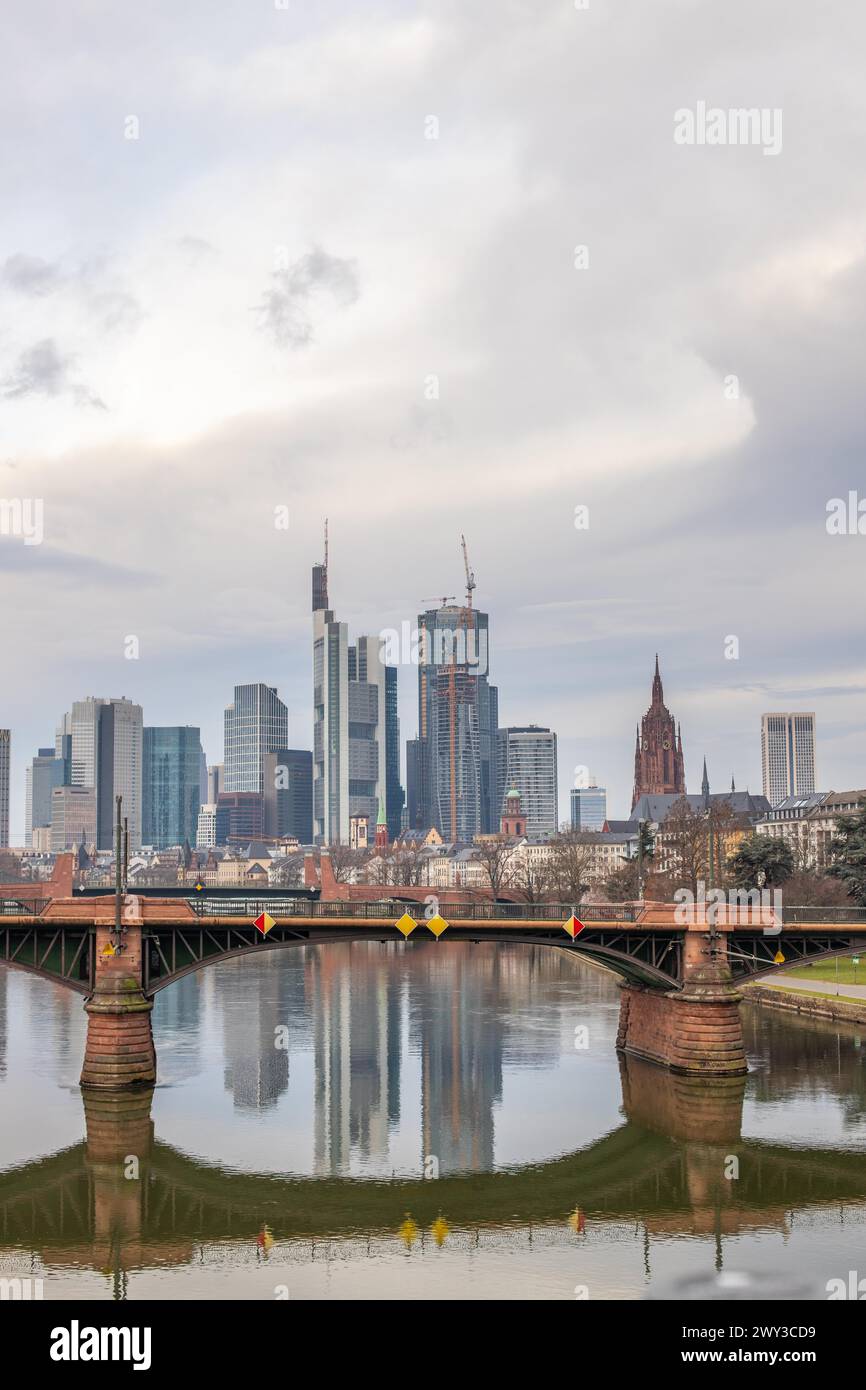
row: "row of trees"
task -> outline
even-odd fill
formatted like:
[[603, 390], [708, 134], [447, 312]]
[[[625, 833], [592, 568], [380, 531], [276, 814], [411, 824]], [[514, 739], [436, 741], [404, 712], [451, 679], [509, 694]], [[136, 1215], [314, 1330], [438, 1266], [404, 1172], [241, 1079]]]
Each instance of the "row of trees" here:
[[[699, 882], [723, 888], [784, 888], [787, 900], [811, 905], [866, 904], [866, 809], [840, 820], [831, 848], [832, 863], [822, 873], [799, 863], [788, 841], [754, 833], [741, 838], [732, 854], [727, 849], [741, 824], [725, 802], [715, 802], [706, 810], [693, 808], [684, 797], [670, 812], [663, 826], [664, 855], [653, 842], [647, 826], [641, 826], [641, 855], [611, 872], [599, 887], [609, 901], [635, 900], [643, 887], [646, 897], [669, 902], [678, 889], [687, 888], [697, 895]], [[565, 828], [551, 839], [547, 856], [535, 858], [519, 847], [519, 842], [502, 834], [482, 838], [473, 848], [483, 867], [484, 886], [496, 897], [507, 893], [530, 903], [549, 901], [578, 904], [590, 890], [593, 853], [580, 834]], [[380, 864], [379, 881], [384, 886], [423, 886], [428, 857], [418, 845], [395, 846]], [[371, 859], [371, 851], [353, 851], [344, 846], [333, 846], [329, 852], [336, 881], [343, 882]]]

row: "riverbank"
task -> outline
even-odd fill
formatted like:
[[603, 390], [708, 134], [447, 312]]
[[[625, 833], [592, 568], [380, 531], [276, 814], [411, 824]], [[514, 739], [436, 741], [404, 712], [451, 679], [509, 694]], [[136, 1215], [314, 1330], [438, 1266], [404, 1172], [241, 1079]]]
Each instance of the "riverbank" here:
[[747, 1001], [769, 1007], [821, 1019], [843, 1022], [866, 1024], [866, 1000], [816, 991], [789, 985], [760, 983], [743, 986], [743, 996]]

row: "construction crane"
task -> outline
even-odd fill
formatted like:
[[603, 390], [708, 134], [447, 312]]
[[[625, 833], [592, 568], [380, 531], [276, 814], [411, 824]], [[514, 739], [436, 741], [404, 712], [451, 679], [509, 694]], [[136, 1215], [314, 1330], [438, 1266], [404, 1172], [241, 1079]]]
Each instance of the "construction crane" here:
[[426, 598], [421, 598], [420, 603], [438, 603], [440, 607], [445, 608], [448, 603], [457, 597], [453, 595], [446, 595], [446, 596]]
[[461, 540], [466, 578], [466, 606], [471, 612], [472, 606], [472, 593], [476, 587], [476, 583], [474, 573], [470, 567], [465, 537], [461, 532]]

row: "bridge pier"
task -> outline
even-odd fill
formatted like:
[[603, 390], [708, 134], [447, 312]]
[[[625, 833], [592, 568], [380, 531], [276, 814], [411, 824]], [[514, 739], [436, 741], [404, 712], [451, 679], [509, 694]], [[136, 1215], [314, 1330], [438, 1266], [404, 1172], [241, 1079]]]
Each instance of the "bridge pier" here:
[[81, 1087], [113, 1091], [155, 1084], [156, 1062], [151, 1023], [152, 1001], [144, 996], [142, 985], [142, 931], [140, 923], [125, 923], [120, 949], [110, 953], [117, 944], [109, 922], [98, 922], [96, 927], [95, 984], [93, 993], [85, 1004], [88, 1020], [84, 1063], [80, 1080]]
[[616, 1048], [659, 1064], [678, 1074], [712, 1078], [744, 1076], [747, 1068], [739, 1006], [742, 998], [733, 984], [727, 965], [711, 957], [706, 924], [690, 924], [684, 936], [683, 958], [684, 988], [679, 991], [662, 992], [630, 984], [623, 986]]

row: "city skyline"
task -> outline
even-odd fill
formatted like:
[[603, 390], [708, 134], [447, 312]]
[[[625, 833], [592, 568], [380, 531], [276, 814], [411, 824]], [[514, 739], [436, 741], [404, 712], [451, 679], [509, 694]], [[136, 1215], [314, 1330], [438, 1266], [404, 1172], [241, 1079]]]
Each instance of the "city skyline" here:
[[[594, 768], [596, 764], [594, 757], [586, 762], [575, 764], [573, 776], [569, 776], [569, 770], [563, 767], [561, 761], [557, 759], [556, 769], [558, 784], [558, 822], [560, 826], [570, 824], [573, 816], [572, 801], [572, 792], [575, 785], [586, 785], [590, 763]], [[25, 811], [24, 818], [25, 829], [20, 840], [14, 835], [14, 810], [16, 803], [16, 772], [15, 731], [12, 730], [11, 744], [12, 752], [10, 760], [7, 749], [7, 759], [11, 765], [11, 775], [9, 779], [10, 827], [9, 842], [10, 846], [23, 846], [26, 841], [26, 812], [30, 771], [34, 759], [47, 751], [41, 747], [35, 748], [27, 757], [22, 770], [23, 793], [21, 797]], [[410, 643], [405, 644], [404, 660], [394, 668], [398, 677], [408, 671], [414, 682], [414, 698], [412, 702], [417, 710], [418, 692], [417, 694], [418, 664], [407, 655], [417, 643], [421, 628], [410, 629]], [[756, 791], [761, 782], [762, 760], [762, 732], [766, 720], [772, 716], [765, 712], [760, 715], [756, 736], [757, 754], [757, 775], [753, 786], [747, 777], [742, 783], [733, 772], [730, 781], [737, 784], [740, 790]], [[358, 640], [374, 642], [377, 650], [385, 657], [394, 650], [393, 641], [393, 630], [380, 628], [377, 636]], [[245, 686], [236, 685], [234, 689], [236, 697], [239, 689], [255, 689], [267, 693], [282, 710], [287, 708], [279, 697], [278, 689], [263, 682], [251, 682]], [[407, 791], [407, 767], [406, 744], [411, 739], [401, 735], [400, 745], [401, 767], [400, 774], [405, 798]], [[608, 796], [608, 814], [618, 820], [627, 817], [629, 808]], [[711, 779], [716, 791], [726, 788], [729, 784], [724, 775], [718, 776], [713, 768]], [[202, 731], [202, 753], [207, 760], [208, 770], [212, 769], [215, 765], [222, 766], [205, 746]], [[57, 727], [56, 736], [58, 748], [62, 732], [66, 729], [70, 716], [64, 715]], [[228, 711], [224, 705], [223, 710], [223, 742], [220, 746], [220, 758], [225, 759], [225, 730]], [[659, 679], [659, 656], [655, 653], [655, 674], [653, 680], [653, 700]], [[825, 783], [819, 778], [815, 785], [825, 791], [839, 789], [829, 782]], [[552, 732], [556, 746], [569, 741], [567, 734], [564, 739], [554, 728]], [[689, 791], [695, 779], [689, 779], [689, 765], [687, 761], [686, 766], [685, 791]], [[547, 731], [546, 727], [539, 724], [533, 719], [532, 723], [521, 727]], [[97, 700], [97, 703], [113, 703], [106, 697], [94, 697], [88, 696], [87, 701]], [[820, 766], [821, 752], [816, 743], [814, 761], [816, 767]], [[493, 648], [493, 638], [489, 645], [485, 642], [485, 662], [489, 659], [490, 652]], [[298, 721], [289, 712], [286, 722], [291, 722], [293, 727], [298, 727]], [[514, 727], [504, 724], [500, 720], [499, 731], [505, 732]], [[207, 725], [202, 721], [191, 727], [203, 730]], [[804, 715], [800, 714], [795, 717], [812, 719], [814, 725], [814, 714]], [[398, 721], [402, 727], [405, 718], [405, 714], [398, 714]], [[130, 702], [128, 697], [122, 697], [121, 704], [135, 703], [134, 699]], [[418, 615], [418, 623], [430, 616], [429, 611], [427, 615]], [[152, 725], [148, 722], [146, 727], [156, 730], [162, 726]], [[323, 567], [319, 565], [313, 565], [314, 574]], [[600, 738], [602, 742], [611, 739], [609, 734]], [[72, 780], [80, 782], [81, 771]], [[701, 758], [706, 762], [707, 754], [700, 754]], [[76, 701], [72, 703], [82, 705], [88, 702]], [[493, 817], [498, 826], [498, 813]], [[302, 716], [298, 716], [302, 726], [303, 722]], [[375, 815], [370, 822], [375, 825]], [[857, 781], [857, 777], [853, 776], [850, 780]], [[488, 614], [483, 614], [485, 622]], [[349, 843], [347, 835], [344, 843]], [[621, 816], [616, 815], [618, 811], [622, 812]], [[647, 713], [652, 713], [652, 707]], [[349, 626], [344, 623], [343, 628]], [[629, 804], [633, 798], [629, 798]]]
[[[210, 4], [190, 52], [161, 0], [150, 9], [167, 21], [144, 34], [142, 14], [101, 14], [98, 58], [76, 4], [46, 19], [40, 0], [22, 16], [2, 98], [13, 117], [1, 138], [19, 187], [0, 251], [0, 310], [9, 329], [0, 364], [4, 418], [0, 498], [43, 500], [43, 543], [0, 534], [2, 688], [0, 726], [13, 729], [13, 838], [23, 840], [25, 762], [50, 739], [59, 703], [88, 690], [127, 690], [156, 725], [199, 724], [210, 757], [220, 748], [220, 700], [238, 680], [276, 685], [289, 707], [293, 745], [310, 746], [307, 577], [327, 514], [334, 534], [332, 577], [341, 619], [358, 632], [398, 629], [434, 589], [461, 592], [460, 532], [470, 540], [479, 608], [490, 613], [503, 726], [535, 720], [559, 733], [561, 820], [572, 767], [592, 762], [616, 807], [629, 799], [634, 718], [656, 648], [686, 741], [687, 783], [696, 785], [705, 753], [714, 785], [761, 786], [754, 732], [765, 710], [815, 709], [821, 733], [819, 784], [850, 786], [866, 762], [864, 630], [857, 604], [864, 536], [828, 532], [828, 505], [862, 486], [861, 304], [866, 294], [859, 200], [847, 163], [861, 140], [855, 40], [838, 45], [808, 7], [785, 7], [785, 51], [779, 52], [779, 11], [742, 12], [762, 106], [786, 106], [784, 149], [685, 147], [675, 141], [674, 113], [700, 99], [740, 100], [742, 51], [724, 14], [678, 5], [630, 6], [610, 25], [602, 5], [509, 13], [443, 2], [433, 14], [409, 15], [392, 0], [355, 27], [342, 7], [241, 17], [233, 6]], [[412, 672], [399, 672], [402, 737], [414, 734]], [[798, 76], [819, 60], [840, 79], [804, 96]], [[790, 210], [791, 191], [808, 186], [819, 168], [821, 195]], [[484, 55], [469, 101], [461, 53]], [[34, 63], [52, 97], [31, 107]], [[124, 657], [127, 636], [141, 643], [137, 661]], [[514, 111], [515, 63], [525, 100]]]

